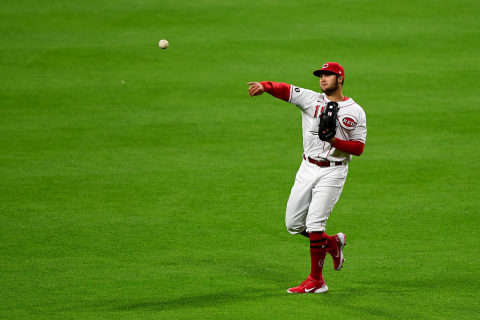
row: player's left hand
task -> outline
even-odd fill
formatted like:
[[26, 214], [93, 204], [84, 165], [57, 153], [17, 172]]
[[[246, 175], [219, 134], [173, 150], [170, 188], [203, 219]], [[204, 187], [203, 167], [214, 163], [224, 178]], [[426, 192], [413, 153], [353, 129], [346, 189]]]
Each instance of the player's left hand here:
[[318, 133], [319, 137], [322, 141], [326, 141], [330, 142], [335, 136], [336, 132], [336, 125], [338, 109], [338, 102], [329, 101], [320, 116], [320, 119]]
[[[335, 136], [333, 137], [328, 140], [325, 141], [328, 142], [331, 144], [333, 144], [334, 143], [336, 139]], [[321, 132], [321, 136], [326, 136], [329, 131], [328, 127], [327, 129]]]

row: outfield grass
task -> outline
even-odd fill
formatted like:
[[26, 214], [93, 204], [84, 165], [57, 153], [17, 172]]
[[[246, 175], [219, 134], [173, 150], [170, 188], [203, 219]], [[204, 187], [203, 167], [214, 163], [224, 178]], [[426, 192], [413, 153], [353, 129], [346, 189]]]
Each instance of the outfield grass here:
[[[480, 5], [475, 1], [272, 1], [174, 1], [168, 0], [112, 1], [5, 1], [0, 2], [0, 181], [0, 319], [479, 319], [480, 258], [476, 252], [479, 242], [479, 139]], [[344, 232], [348, 235], [345, 268], [335, 273], [328, 259], [324, 275], [330, 290], [326, 295], [287, 295], [285, 289], [302, 281], [309, 271], [308, 245], [303, 237], [290, 236], [284, 228], [284, 209], [301, 157], [301, 114], [292, 106], [267, 96], [249, 98], [246, 81], [281, 80], [318, 91], [318, 81], [310, 73], [325, 61], [339, 61], [346, 68], [345, 94], [354, 98], [366, 110], [368, 129], [366, 152], [352, 162], [344, 192], [329, 221], [328, 233]], [[171, 42], [168, 50], [160, 50], [156, 43], [164, 37]]]

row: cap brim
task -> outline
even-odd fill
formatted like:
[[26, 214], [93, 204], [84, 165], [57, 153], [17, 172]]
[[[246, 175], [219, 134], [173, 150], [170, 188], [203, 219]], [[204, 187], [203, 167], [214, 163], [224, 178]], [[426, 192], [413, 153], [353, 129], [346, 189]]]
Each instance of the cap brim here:
[[322, 69], [318, 69], [313, 72], [313, 75], [317, 77], [320, 77], [322, 73], [334, 74], [338, 75], [337, 73], [327, 70]]

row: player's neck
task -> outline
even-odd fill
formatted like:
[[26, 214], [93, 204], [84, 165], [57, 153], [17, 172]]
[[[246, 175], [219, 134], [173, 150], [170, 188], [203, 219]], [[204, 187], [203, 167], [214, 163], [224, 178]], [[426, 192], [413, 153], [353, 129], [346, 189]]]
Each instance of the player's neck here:
[[325, 92], [327, 98], [331, 101], [336, 102], [340, 102], [344, 100], [344, 96], [341, 90], [339, 89], [332, 92]]

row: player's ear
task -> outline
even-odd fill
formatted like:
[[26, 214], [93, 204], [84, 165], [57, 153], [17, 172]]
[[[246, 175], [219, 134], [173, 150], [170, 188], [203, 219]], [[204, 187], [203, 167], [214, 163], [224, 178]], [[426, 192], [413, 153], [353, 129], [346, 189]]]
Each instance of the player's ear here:
[[338, 78], [337, 76], [337, 81], [338, 83], [343, 85], [344, 79], [344, 77], [343, 76], [339, 76]]

